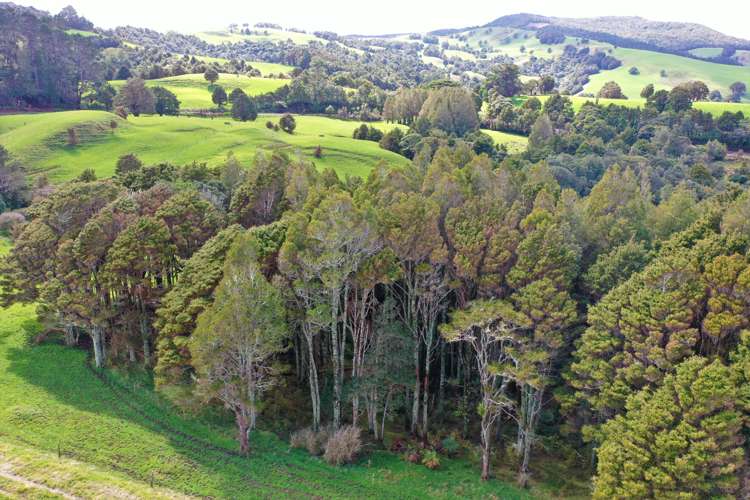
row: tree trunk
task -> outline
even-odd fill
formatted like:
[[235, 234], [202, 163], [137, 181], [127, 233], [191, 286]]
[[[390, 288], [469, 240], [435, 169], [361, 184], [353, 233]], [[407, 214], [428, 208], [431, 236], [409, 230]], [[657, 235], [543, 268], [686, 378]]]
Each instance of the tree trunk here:
[[248, 438], [249, 424], [248, 419], [242, 410], [236, 410], [236, 420], [238, 428], [238, 436], [240, 443], [240, 453], [245, 456], [249, 455], [249, 436]]
[[427, 338], [424, 363], [425, 361], [423, 382], [422, 407], [422, 426], [421, 433], [423, 436], [427, 436], [429, 425], [429, 414], [428, 410], [429, 406], [429, 387], [431, 367], [431, 362], [434, 339], [432, 326], [430, 330], [427, 334]]
[[418, 431], [420, 398], [421, 379], [420, 381], [419, 349], [420, 351], [419, 343], [417, 342], [414, 349], [415, 382], [412, 411], [411, 426], [411, 433], [416, 436]]
[[75, 326], [71, 324], [65, 324], [64, 329], [64, 339], [65, 345], [70, 347], [75, 345], [77, 342], [75, 331]]
[[482, 463], [481, 480], [488, 480], [490, 476], [490, 464], [491, 442], [490, 434], [492, 425], [488, 415], [489, 411], [486, 406], [483, 417], [482, 415], [481, 426], [481, 436], [482, 458]]
[[442, 414], [443, 405], [445, 392], [446, 378], [446, 363], [445, 342], [441, 342], [440, 353], [440, 375], [438, 397], [438, 401], [437, 406], [441, 414]]
[[306, 333], [305, 336], [308, 347], [308, 365], [309, 371], [308, 375], [310, 390], [312, 411], [313, 415], [313, 430], [317, 432], [320, 427], [320, 400], [318, 379], [314, 351], [314, 338], [310, 333]]
[[92, 340], [94, 351], [96, 368], [100, 369], [104, 367], [106, 362], [106, 355], [104, 347], [104, 334], [103, 329], [99, 326], [92, 326], [90, 333]]
[[144, 366], [151, 366], [151, 360], [150, 331], [148, 319], [147, 317], [143, 316], [140, 321], [141, 339], [142, 337], [143, 346]]
[[333, 425], [334, 429], [339, 429], [341, 425], [341, 409], [342, 387], [342, 381], [340, 377], [340, 373], [342, 369], [339, 349], [340, 349], [338, 325], [338, 314], [339, 302], [338, 297], [339, 291], [332, 292], [331, 309], [331, 327], [330, 327], [332, 347], [334, 387], [333, 410]]

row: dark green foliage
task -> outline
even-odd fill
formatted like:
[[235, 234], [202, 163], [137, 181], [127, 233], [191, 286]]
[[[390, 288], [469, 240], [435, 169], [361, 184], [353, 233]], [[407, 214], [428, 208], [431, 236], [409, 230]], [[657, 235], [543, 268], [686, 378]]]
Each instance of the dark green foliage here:
[[154, 107], [155, 112], [161, 116], [164, 115], [178, 115], [179, 113], [180, 104], [174, 93], [162, 87], [157, 86], [151, 89], [154, 95], [155, 102]]
[[212, 92], [212, 102], [220, 108], [222, 108], [226, 103], [228, 99], [226, 92], [223, 87], [219, 86], [215, 86]]
[[287, 113], [282, 116], [279, 120], [279, 127], [284, 131], [292, 135], [296, 127], [296, 122], [293, 116]]
[[710, 362], [704, 358], [693, 357], [678, 365], [674, 374], [667, 377], [658, 389], [642, 391], [628, 398], [626, 415], [616, 417], [603, 426], [603, 441], [598, 453], [599, 459], [593, 497], [602, 499], [631, 497], [648, 498], [666, 498], [670, 497], [699, 498], [726, 496], [733, 497], [741, 490], [741, 470], [744, 464], [744, 456], [742, 431], [748, 408], [741, 384], [746, 381], [719, 361]]
[[231, 101], [232, 107], [232, 117], [241, 121], [253, 121], [258, 117], [257, 108], [254, 100], [241, 91], [236, 92], [237, 88], [232, 93]]
[[470, 94], [462, 88], [444, 87], [430, 93], [420, 112], [420, 119], [424, 118], [433, 127], [439, 129], [449, 134], [453, 134], [460, 137], [479, 128], [479, 122], [474, 102]]

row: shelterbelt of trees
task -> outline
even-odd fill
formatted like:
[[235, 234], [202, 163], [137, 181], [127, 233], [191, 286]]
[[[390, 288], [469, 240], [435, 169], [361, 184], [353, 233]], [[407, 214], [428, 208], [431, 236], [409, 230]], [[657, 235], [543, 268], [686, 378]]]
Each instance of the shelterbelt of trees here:
[[[69, 345], [90, 344], [96, 366], [139, 363], [154, 371], [158, 390], [188, 410], [219, 403], [235, 416], [241, 451], [250, 453], [250, 433], [258, 421], [283, 422], [290, 429], [305, 427], [310, 443], [331, 430], [366, 427], [377, 442], [403, 418], [409, 433], [425, 441], [394, 444], [407, 458], [434, 467], [447, 434], [479, 443], [482, 478], [491, 477], [500, 456], [514, 457], [520, 484], [527, 484], [537, 461], [546, 456], [592, 470], [595, 498], [735, 495], [747, 488], [748, 358], [750, 196], [745, 190], [750, 168], [741, 155], [729, 155], [726, 146], [749, 129], [743, 117], [713, 119], [693, 110], [651, 106], [643, 110], [585, 105], [576, 116], [563, 95], [547, 99], [534, 123], [527, 151], [519, 154], [486, 154], [470, 138], [479, 124], [476, 114], [447, 113], [445, 109], [471, 109], [471, 93], [449, 85], [426, 95], [403, 90], [397, 110], [414, 140], [411, 164], [401, 168], [380, 165], [367, 179], [338, 177], [294, 156], [261, 152], [249, 167], [229, 157], [221, 167], [144, 165], [132, 154], [119, 159], [115, 178], [98, 181], [90, 171], [63, 185], [12, 183], [16, 204], [33, 203], [3, 220], [14, 236], [14, 247], [1, 264], [4, 302], [33, 302], [48, 331], [60, 331]], [[18, 176], [12, 157], [2, 154], [2, 172]], [[333, 464], [352, 459], [333, 456]]]

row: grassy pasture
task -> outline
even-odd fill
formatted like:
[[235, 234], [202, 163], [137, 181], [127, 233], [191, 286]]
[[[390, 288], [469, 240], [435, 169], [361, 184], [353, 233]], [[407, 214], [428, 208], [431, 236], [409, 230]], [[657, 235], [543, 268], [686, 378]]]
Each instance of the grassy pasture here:
[[251, 31], [259, 32], [259, 34], [246, 35], [239, 33], [233, 33], [223, 30], [200, 32], [194, 35], [208, 43], [218, 45], [225, 43], [238, 43], [246, 40], [255, 41], [270, 41], [274, 42], [291, 40], [294, 44], [306, 44], [312, 41], [316, 41], [322, 43], [327, 43], [327, 41], [312, 34], [292, 32], [293, 31], [259, 28], [252, 28]]
[[[268, 75], [288, 74], [295, 68], [292, 66], [281, 64], [256, 61], [247, 61], [253, 68], [259, 70], [264, 77]], [[229, 59], [223, 58], [199, 55], [195, 55], [194, 57], [202, 62], [223, 64], [229, 62]]]
[[[161, 86], [174, 93], [177, 97], [181, 104], [181, 109], [206, 109], [215, 107], [212, 101], [208, 83], [202, 74], [188, 74], [145, 81], [148, 87]], [[248, 77], [244, 75], [240, 75], [221, 73], [219, 79], [216, 84], [224, 87], [228, 94], [235, 88], [240, 88], [250, 95], [259, 95], [272, 92], [287, 84], [289, 80], [273, 78], [266, 78]], [[109, 82], [118, 90], [126, 83], [122, 80], [114, 80]]]
[[[332, 168], [341, 176], [347, 175], [365, 176], [380, 160], [395, 166], [407, 164], [408, 160], [400, 155], [381, 149], [377, 143], [351, 139], [352, 132], [360, 123], [317, 116], [296, 116], [297, 127], [293, 135], [266, 129], [266, 121], [278, 122], [278, 115], [262, 115], [254, 122], [237, 122], [225, 118], [167, 117], [149, 116], [133, 117], [123, 120], [109, 113], [97, 111], [71, 111], [65, 112], [0, 116], [0, 142], [27, 165], [32, 173], [45, 172], [52, 181], [58, 182], [74, 178], [85, 168], [93, 168], [99, 177], [113, 176], [116, 159], [122, 154], [135, 153], [146, 163], [170, 162], [179, 165], [197, 161], [214, 165], [222, 163], [231, 150], [242, 163], [248, 164], [259, 149], [271, 150], [276, 149], [302, 155], [314, 161], [318, 168]], [[487, 131], [497, 143], [507, 143], [511, 152], [525, 148], [525, 137]], [[68, 128], [75, 128], [80, 143], [76, 146], [66, 145]], [[372, 125], [386, 132], [399, 125], [377, 122]], [[323, 158], [313, 158], [314, 150], [321, 145]], [[115, 129], [110, 128], [112, 120], [118, 125]]]
[[[725, 97], [729, 92], [729, 86], [737, 80], [750, 84], [750, 67], [737, 66], [718, 64], [680, 56], [634, 49], [616, 48], [611, 55], [623, 61], [622, 66], [613, 70], [604, 71], [591, 76], [590, 81], [584, 88], [585, 92], [596, 94], [607, 81], [616, 81], [621, 87], [624, 94], [630, 98], [638, 98], [643, 87], [652, 82], [656, 89], [669, 89], [685, 81], [698, 80], [704, 81], [711, 90], [718, 89]], [[639, 69], [640, 74], [631, 76], [628, 72], [633, 65]], [[661, 76], [662, 69], [666, 72], [666, 77]]]
[[[723, 112], [728, 111], [733, 112], [742, 111], [746, 116], [750, 115], [750, 103], [745, 102], [741, 103], [713, 102], [694, 102], [693, 107], [700, 110], [711, 113], [714, 117], [720, 116]], [[606, 99], [602, 98], [598, 99], [598, 103], [605, 106], [611, 104], [633, 108], [645, 106], [646, 100], [642, 98], [637, 97], [626, 99]], [[571, 100], [575, 111], [578, 112], [585, 102], [597, 102], [596, 98], [577, 96], [568, 96]], [[549, 97], [547, 96], [537, 96], [543, 102]], [[525, 98], [517, 100], [517, 104], [521, 104]]]
[[[254, 122], [239, 122], [223, 118], [211, 119], [184, 117], [132, 116], [126, 121], [104, 112], [86, 111], [68, 112], [28, 115], [8, 115], [0, 117], [0, 142], [30, 166], [33, 172], [45, 172], [54, 181], [63, 181], [74, 177], [86, 168], [93, 168], [100, 177], [112, 176], [117, 156], [128, 153], [135, 153], [146, 163], [169, 162], [180, 165], [195, 161], [206, 162], [213, 166], [222, 162], [230, 150], [244, 163], [249, 163], [258, 149], [279, 149], [313, 159], [319, 168], [332, 168], [340, 174], [364, 176], [381, 160], [397, 166], [409, 161], [394, 153], [381, 149], [376, 142], [352, 140], [351, 135], [358, 123], [313, 116], [297, 116], [297, 129], [293, 135], [266, 129], [265, 123], [269, 120], [277, 123], [278, 115], [262, 115]], [[68, 128], [76, 128], [81, 143], [76, 147], [67, 146], [66, 142]], [[312, 158], [318, 144], [323, 149], [323, 157], [319, 159]], [[377, 128], [388, 130], [396, 125], [376, 123]], [[109, 129], [112, 119], [119, 124], [115, 130]]]

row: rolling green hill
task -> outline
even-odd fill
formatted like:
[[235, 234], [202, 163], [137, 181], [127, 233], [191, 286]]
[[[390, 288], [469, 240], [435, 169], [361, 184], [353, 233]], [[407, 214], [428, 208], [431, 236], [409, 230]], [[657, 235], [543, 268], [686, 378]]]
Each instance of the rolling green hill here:
[[[202, 74], [187, 74], [146, 81], [147, 87], [161, 86], [174, 93], [180, 102], [182, 110], [195, 109], [206, 109], [215, 107], [212, 101], [208, 83]], [[260, 78], [222, 73], [216, 84], [224, 87], [228, 94], [233, 88], [240, 88], [249, 95], [258, 95], [272, 92], [287, 84], [289, 80], [273, 78]], [[120, 80], [114, 80], [109, 82], [117, 89], [121, 88], [126, 81]]]
[[[718, 89], [725, 97], [729, 92], [729, 87], [733, 82], [740, 81], [750, 83], [750, 67], [718, 64], [675, 55], [632, 49], [617, 48], [613, 52], [613, 56], [623, 61], [622, 66], [613, 70], [604, 71], [591, 76], [590, 81], [585, 87], [584, 92], [596, 94], [607, 81], [616, 81], [629, 98], [637, 98], [645, 85], [653, 83], [656, 89], [669, 89], [682, 82], [693, 80], [702, 80], [711, 90]], [[640, 75], [630, 75], [628, 71], [633, 66], [638, 68]], [[660, 76], [663, 69], [667, 76]], [[750, 96], [745, 98], [750, 102]]]
[[235, 43], [247, 40], [254, 41], [270, 41], [274, 42], [290, 40], [297, 44], [306, 44], [312, 41], [323, 43], [327, 43], [327, 41], [312, 34], [292, 32], [294, 31], [271, 29], [260, 29], [256, 28], [250, 31], [259, 32], [258, 34], [247, 35], [240, 33], [231, 33], [225, 30], [207, 31], [194, 34], [202, 40], [212, 44]]
[[[381, 160], [396, 166], [409, 162], [406, 158], [381, 148], [375, 142], [352, 139], [352, 132], [359, 123], [317, 116], [296, 116], [297, 127], [293, 135], [267, 129], [266, 121], [278, 121], [278, 115], [262, 115], [254, 122], [240, 122], [222, 118], [131, 116], [126, 121], [104, 111], [69, 111], [65, 112], [0, 116], [0, 142], [27, 165], [32, 173], [45, 172], [52, 181], [63, 181], [77, 176], [83, 169], [92, 168], [99, 177], [112, 176], [117, 158], [122, 154], [134, 153], [147, 163], [168, 162], [181, 165], [195, 161], [216, 165], [222, 162], [231, 150], [240, 161], [248, 164], [258, 149], [276, 149], [302, 155], [314, 161], [319, 169], [332, 168], [341, 176], [347, 175], [364, 176]], [[497, 143], [506, 143], [511, 152], [525, 149], [526, 138], [509, 134], [487, 131]], [[67, 145], [67, 131], [70, 127], [76, 129], [79, 145]], [[372, 125], [386, 132], [400, 125], [377, 122]], [[317, 146], [322, 147], [322, 158], [312, 158]]]
[[[726, 111], [733, 112], [743, 112], [747, 117], [750, 113], [750, 102], [737, 103], [719, 102], [693, 102], [693, 108], [711, 113], [716, 118]], [[632, 108], [645, 106], [646, 100], [640, 97], [625, 99], [596, 99], [591, 97], [577, 96], [567, 96], [572, 100], [573, 108], [576, 112], [587, 102], [597, 102], [602, 105], [607, 105], [612, 104]], [[537, 98], [544, 102], [549, 96], [538, 96]], [[527, 98], [518, 98], [517, 103], [521, 103]]]
[[[230, 150], [247, 165], [259, 148], [283, 150], [311, 158], [317, 145], [322, 147], [323, 157], [314, 161], [320, 169], [331, 167], [341, 175], [366, 175], [373, 166], [383, 160], [395, 165], [407, 163], [404, 157], [380, 148], [376, 142], [352, 140], [351, 135], [358, 123], [313, 116], [297, 116], [297, 131], [292, 135], [267, 129], [265, 124], [267, 120], [278, 121], [278, 116], [262, 115], [254, 122], [239, 122], [221, 118], [213, 118], [140, 116], [122, 120], [109, 113], [89, 111], [74, 111], [58, 113], [0, 116], [0, 142], [30, 166], [33, 172], [45, 171], [52, 180], [59, 181], [73, 178], [86, 168], [93, 168], [99, 177], [112, 176], [117, 156], [133, 152], [148, 163], [168, 162], [179, 165], [197, 161], [214, 165], [222, 162]], [[67, 129], [72, 127], [79, 131], [80, 145], [73, 147], [66, 145]], [[386, 130], [393, 127], [381, 122], [377, 127]], [[119, 126], [112, 131], [109, 124], [114, 119]]]

